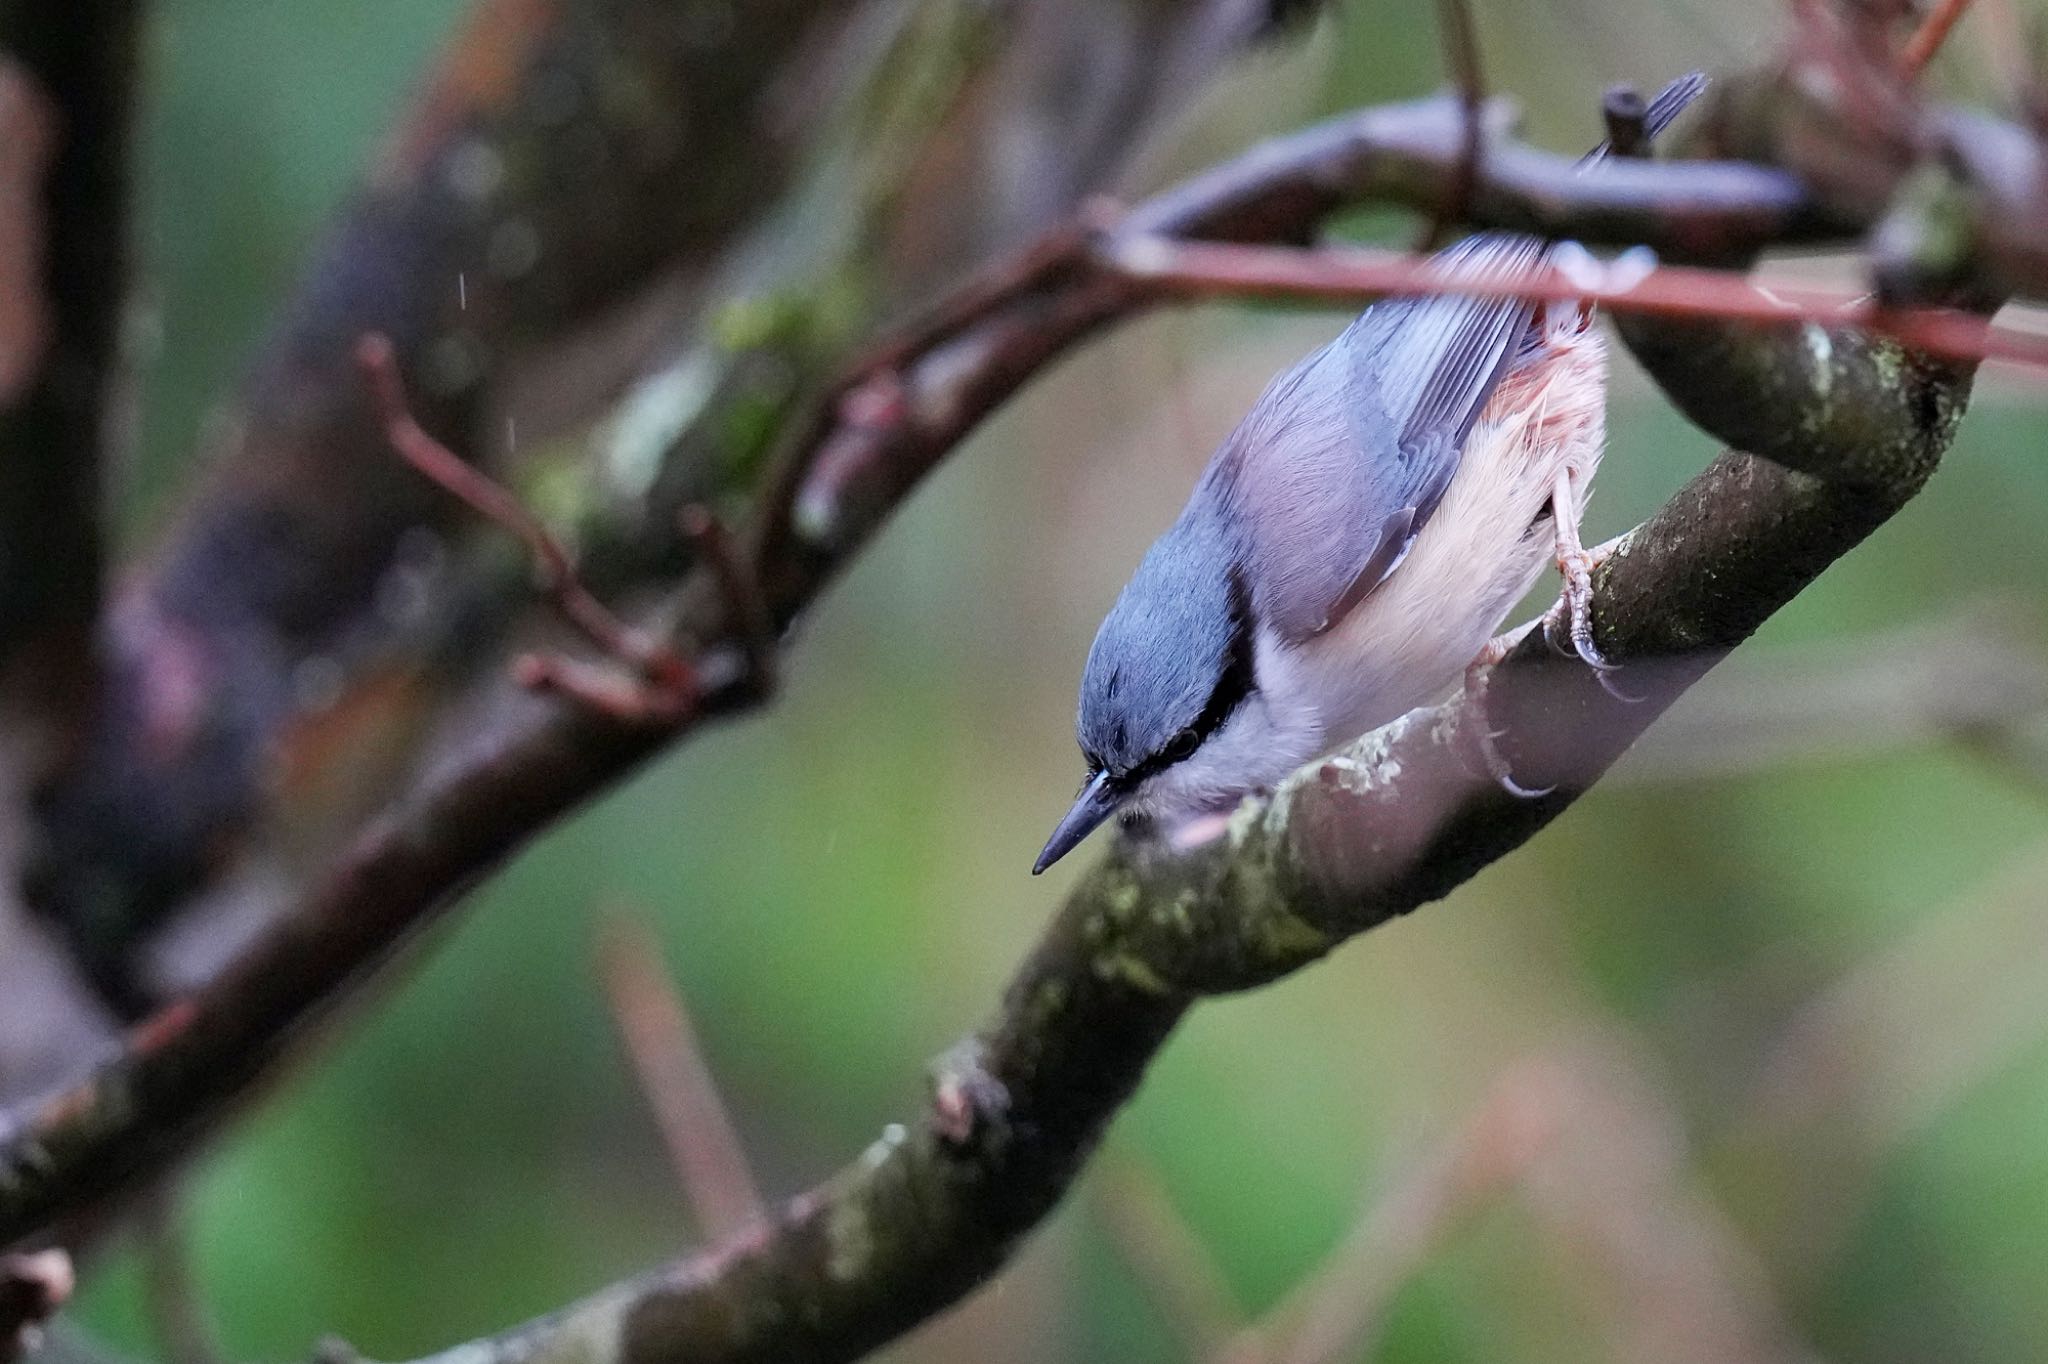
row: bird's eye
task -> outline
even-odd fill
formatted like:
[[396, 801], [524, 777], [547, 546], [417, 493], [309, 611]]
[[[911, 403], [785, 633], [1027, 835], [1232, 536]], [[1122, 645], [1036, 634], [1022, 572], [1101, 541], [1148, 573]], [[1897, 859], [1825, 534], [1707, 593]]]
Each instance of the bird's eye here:
[[1199, 737], [1193, 729], [1183, 729], [1170, 740], [1165, 750], [1166, 757], [1173, 761], [1181, 761], [1192, 755], [1198, 745]]

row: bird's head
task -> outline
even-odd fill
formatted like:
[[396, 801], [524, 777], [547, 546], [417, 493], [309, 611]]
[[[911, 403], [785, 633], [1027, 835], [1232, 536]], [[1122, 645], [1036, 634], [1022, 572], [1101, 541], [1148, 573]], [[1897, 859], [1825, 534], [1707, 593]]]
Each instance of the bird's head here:
[[1256, 694], [1255, 627], [1230, 544], [1211, 518], [1188, 515], [1153, 546], [1105, 619], [1091, 648], [1081, 683], [1076, 734], [1088, 769], [1080, 794], [1045, 846], [1033, 870], [1041, 873], [1114, 814], [1175, 820], [1233, 805], [1245, 791], [1236, 750], [1253, 739], [1249, 702]]

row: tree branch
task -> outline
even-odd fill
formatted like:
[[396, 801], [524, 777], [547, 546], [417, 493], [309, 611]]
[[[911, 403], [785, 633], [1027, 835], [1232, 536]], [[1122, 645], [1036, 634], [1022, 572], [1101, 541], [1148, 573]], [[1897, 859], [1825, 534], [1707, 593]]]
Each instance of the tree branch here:
[[1496, 294], [1556, 302], [1589, 302], [1621, 317], [1690, 318], [1710, 325], [1738, 320], [1772, 324], [1805, 322], [1887, 335], [1925, 353], [1952, 359], [1995, 359], [2048, 367], [2048, 336], [1994, 325], [1976, 313], [1937, 307], [1888, 308], [1867, 291], [1759, 285], [1738, 272], [1621, 260], [1608, 267], [1584, 256], [1561, 263], [1466, 272], [1463, 278], [1449, 278], [1434, 262], [1404, 253], [1360, 247], [1284, 248], [1112, 236], [1094, 246], [1095, 267], [1141, 291], [1171, 298], [1255, 297], [1328, 302], [1362, 302], [1392, 294], [1461, 293]]
[[[1840, 332], [1831, 339], [1841, 362], [1829, 378], [1898, 422], [1881, 436], [1889, 460], [1870, 459], [1871, 423], [1808, 394], [1767, 399], [1781, 423], [1805, 423], [1804, 466], [1852, 473], [1838, 482], [1734, 452], [1721, 457], [1633, 535], [1595, 575], [1600, 647], [1644, 700], [1627, 704], [1531, 634], [1492, 672], [1483, 692], [1415, 713], [1292, 776], [1269, 800], [1248, 800], [1219, 837], [1189, 850], [1127, 840], [1075, 890], [981, 1032], [940, 1064], [936, 1094], [974, 1096], [970, 1122], [939, 1102], [920, 1124], [892, 1128], [860, 1160], [741, 1239], [600, 1295], [566, 1312], [439, 1360], [672, 1364], [679, 1360], [850, 1360], [960, 1297], [987, 1276], [1059, 1198], [1182, 1014], [1200, 997], [1262, 985], [1318, 958], [1346, 939], [1445, 894], [1559, 816], [1683, 690], [1918, 490], [1949, 443], [1968, 393], [1970, 369], [1918, 360], [1890, 341]], [[1474, 755], [1479, 727], [1506, 728], [1499, 741], [1524, 784], [1556, 786], [1545, 798], [1516, 799], [1485, 776]], [[1863, 387], [1878, 370], [1900, 377], [1899, 395]]]
[[544, 592], [565, 621], [606, 656], [630, 668], [676, 708], [688, 705], [696, 686], [688, 665], [672, 648], [651, 642], [620, 620], [582, 583], [569, 550], [506, 487], [463, 460], [421, 427], [410, 411], [392, 342], [380, 333], [369, 333], [357, 344], [357, 357], [388, 439], [397, 456], [485, 519], [516, 535], [532, 557]]

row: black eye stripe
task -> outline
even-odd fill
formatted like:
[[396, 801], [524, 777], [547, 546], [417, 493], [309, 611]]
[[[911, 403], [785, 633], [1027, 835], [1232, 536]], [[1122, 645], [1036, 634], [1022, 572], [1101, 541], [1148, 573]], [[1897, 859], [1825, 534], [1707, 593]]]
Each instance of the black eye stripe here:
[[1238, 571], [1233, 567], [1229, 577], [1232, 633], [1226, 665], [1208, 701], [1192, 727], [1199, 738], [1206, 738], [1222, 725], [1250, 693], [1254, 685], [1255, 641], [1248, 592]]
[[1226, 664], [1208, 699], [1192, 724], [1172, 737], [1163, 749], [1133, 767], [1126, 777], [1134, 784], [1190, 756], [1201, 743], [1222, 726], [1252, 691], [1254, 678], [1255, 637], [1251, 617], [1249, 595], [1237, 570], [1232, 568], [1229, 579], [1232, 632]]

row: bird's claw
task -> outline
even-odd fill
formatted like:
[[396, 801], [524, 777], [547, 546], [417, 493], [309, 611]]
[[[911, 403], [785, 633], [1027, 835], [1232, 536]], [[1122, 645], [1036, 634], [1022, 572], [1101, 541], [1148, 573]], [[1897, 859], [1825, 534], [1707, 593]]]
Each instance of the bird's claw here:
[[1629, 705], [1641, 702], [1646, 697], [1623, 690], [1612, 677], [1621, 668], [1600, 650], [1593, 636], [1591, 573], [1605, 555], [1600, 552], [1580, 550], [1565, 551], [1559, 555], [1558, 566], [1565, 583], [1559, 599], [1541, 620], [1544, 639], [1557, 654], [1576, 657], [1592, 671], [1603, 690], [1614, 699]]
[[1632, 705], [1639, 704], [1648, 699], [1648, 694], [1632, 692], [1622, 688], [1612, 672], [1596, 672], [1594, 677], [1604, 692], [1613, 699], [1623, 704]]
[[1465, 695], [1475, 721], [1474, 729], [1475, 745], [1486, 774], [1508, 794], [1519, 799], [1539, 799], [1556, 791], [1555, 785], [1539, 788], [1527, 788], [1514, 779], [1510, 766], [1494, 741], [1508, 732], [1492, 728], [1487, 709], [1487, 693], [1491, 668], [1503, 657], [1522, 631], [1491, 641], [1466, 670]]
[[1558, 789], [1555, 784], [1538, 788], [1526, 788], [1515, 780], [1504, 759], [1491, 740], [1499, 735], [1490, 731], [1482, 731], [1480, 746], [1483, 758], [1488, 767], [1488, 773], [1499, 786], [1510, 795], [1519, 799], [1532, 800], [1549, 796]]
[[1560, 654], [1575, 655], [1594, 671], [1604, 673], [1616, 667], [1598, 648], [1593, 636], [1591, 575], [1594, 564], [1592, 556], [1582, 549], [1559, 554], [1558, 565], [1564, 584], [1560, 597], [1543, 619], [1545, 640]]

